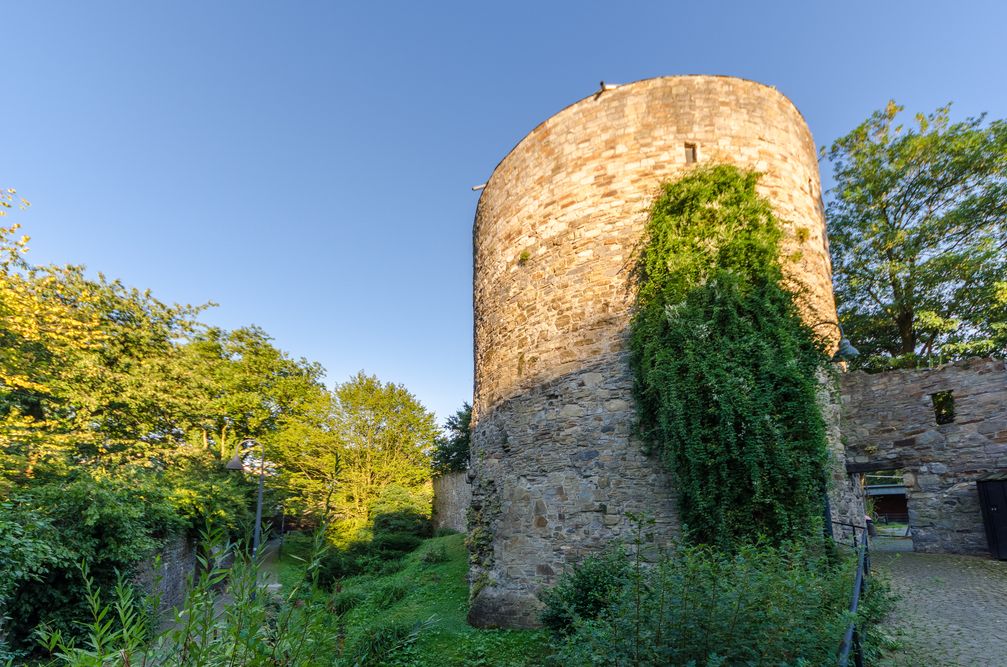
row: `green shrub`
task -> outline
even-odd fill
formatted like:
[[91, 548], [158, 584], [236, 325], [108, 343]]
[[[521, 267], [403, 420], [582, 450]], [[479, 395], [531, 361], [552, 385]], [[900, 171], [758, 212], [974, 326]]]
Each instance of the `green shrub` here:
[[404, 598], [409, 593], [411, 586], [403, 581], [399, 580], [389, 582], [374, 589], [369, 598], [369, 602], [378, 609], [387, 609]]
[[368, 667], [384, 665], [396, 654], [415, 642], [419, 637], [426, 624], [418, 623], [411, 624], [402, 622], [389, 622], [375, 625], [368, 629], [356, 640], [348, 646], [345, 654], [346, 664], [362, 667]]
[[391, 574], [402, 568], [401, 560], [404, 555], [416, 549], [422, 542], [422, 538], [410, 533], [378, 533], [369, 541], [354, 542], [344, 549], [333, 549], [324, 554], [321, 558], [318, 570], [318, 584], [327, 589], [343, 578], [366, 574]]
[[423, 564], [428, 565], [443, 563], [449, 561], [449, 556], [445, 547], [443, 544], [438, 544], [436, 547], [430, 548], [423, 552], [420, 556], [420, 560]]
[[321, 556], [317, 572], [317, 582], [320, 587], [330, 588], [343, 578], [357, 575], [374, 568], [378, 561], [367, 557], [357, 551], [333, 549]]
[[397, 532], [395, 533], [382, 533], [376, 534], [370, 544], [370, 549], [385, 558], [397, 558], [416, 549], [422, 542], [421, 538], [411, 533]]
[[[265, 578], [257, 572], [259, 565], [242, 553], [235, 553], [233, 566], [225, 571], [202, 558], [203, 569], [169, 627], [158, 632], [146, 612], [148, 601], [139, 599], [122, 576], [117, 580], [111, 602], [106, 600], [109, 592], [99, 590], [84, 567], [82, 573], [87, 601], [87, 617], [81, 628], [85, 636], [82, 642], [56, 628], [46, 627], [39, 633], [41, 642], [54, 659], [46, 665], [65, 667], [90, 667], [120, 665], [185, 665], [189, 667], [212, 667], [226, 665], [305, 667], [333, 664], [340, 652], [344, 628], [330, 606], [328, 597], [311, 588], [308, 572], [292, 585], [284, 600], [270, 595]], [[225, 585], [229, 593], [227, 601], [216, 590]]]
[[377, 569], [376, 574], [379, 576], [388, 576], [396, 573], [405, 568], [405, 559], [399, 558], [398, 559], [388, 560], [382, 563]]
[[334, 593], [331, 598], [330, 605], [334, 613], [341, 615], [346, 613], [354, 609], [363, 603], [368, 598], [362, 591], [355, 588], [351, 588]]
[[[646, 567], [619, 556], [625, 576], [602, 606], [588, 605], [586, 614], [574, 613], [567, 635], [557, 639], [557, 663], [564, 665], [784, 665], [831, 665], [849, 619], [847, 610], [855, 565], [848, 557], [837, 563], [794, 546], [746, 546], [729, 554], [707, 547], [679, 547], [653, 567]], [[557, 588], [573, 589], [570, 581], [583, 576], [577, 569], [562, 578]], [[600, 559], [584, 565], [600, 574]], [[576, 609], [572, 603], [560, 609]]]
[[374, 536], [384, 533], [409, 533], [421, 537], [429, 537], [432, 533], [432, 525], [430, 521], [431, 501], [429, 494], [409, 490], [397, 484], [390, 484], [382, 490], [381, 494], [369, 508], [369, 516]]
[[5, 505], [5, 517], [1, 531], [25, 536], [31, 562], [10, 561], [0, 565], [0, 573], [13, 568], [18, 581], [3, 592], [6, 599], [0, 601], [0, 615], [9, 617], [4, 626], [9, 644], [17, 650], [36, 647], [33, 632], [42, 620], [68, 637], [76, 636], [88, 613], [88, 601], [80, 564], [86, 561], [96, 588], [112, 589], [120, 573], [127, 573], [156, 550], [170, 531], [185, 527], [155, 479], [141, 473], [129, 473], [119, 477], [97, 477], [85, 472], [78, 472], [69, 477], [46, 482], [25, 490]]
[[565, 634], [571, 630], [576, 619], [595, 619], [611, 602], [612, 596], [625, 585], [630, 571], [629, 562], [623, 549], [614, 549], [600, 555], [588, 557], [560, 579], [556, 586], [544, 592], [542, 597], [545, 607], [541, 615], [542, 624], [556, 635]]

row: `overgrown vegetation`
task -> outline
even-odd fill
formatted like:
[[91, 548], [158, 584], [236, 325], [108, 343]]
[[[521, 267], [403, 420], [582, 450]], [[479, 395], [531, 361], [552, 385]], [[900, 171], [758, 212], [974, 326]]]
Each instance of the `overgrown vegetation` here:
[[[346, 655], [359, 655], [375, 647], [396, 646], [373, 664], [397, 667], [435, 667], [462, 666], [505, 667], [540, 666], [546, 663], [551, 649], [547, 634], [541, 631], [513, 630], [480, 630], [468, 625], [466, 619], [468, 604], [468, 562], [462, 534], [424, 540], [419, 549], [399, 559], [400, 569], [391, 573], [383, 573], [379, 569], [341, 579], [333, 585], [330, 606], [341, 618], [344, 625]], [[298, 556], [304, 557], [308, 547], [302, 539], [301, 545], [292, 547], [284, 561], [299, 564]], [[415, 638], [396, 647], [398, 639], [414, 634]]]
[[[321, 366], [286, 355], [257, 327], [227, 331], [205, 325], [199, 318], [204, 306], [169, 305], [100, 274], [93, 279], [79, 266], [34, 266], [27, 261], [28, 240], [15, 226], [0, 228], [0, 499], [0, 656], [23, 656], [38, 647], [32, 632], [42, 620], [68, 644], [73, 643], [92, 601], [88, 588], [108, 594], [121, 574], [128, 583], [140, 563], [151, 557], [169, 533], [211, 527], [237, 539], [250, 533], [255, 497], [255, 477], [226, 469], [223, 463], [239, 454], [248, 470], [266, 470], [265, 518], [278, 515], [281, 504], [288, 519], [301, 526], [325, 525], [332, 544], [367, 544], [379, 560], [392, 561], [416, 547], [429, 532], [431, 451], [438, 432], [433, 417], [404, 387], [360, 373], [329, 391], [323, 384]], [[16, 209], [17, 200], [8, 192], [1, 210]], [[257, 446], [241, 446], [252, 438], [266, 450], [264, 466]]]
[[[297, 581], [279, 596], [272, 593], [260, 573], [261, 566], [230, 546], [218, 551], [218, 559], [200, 558], [201, 574], [188, 593], [183, 607], [175, 613], [173, 624], [167, 630], [159, 630], [160, 620], [148, 612], [158, 606], [155, 598], [140, 598], [121, 576], [109, 600], [109, 590], [98, 587], [85, 566], [81, 569], [87, 593], [88, 611], [83, 640], [45, 623], [41, 631], [41, 642], [53, 657], [52, 667], [127, 667], [131, 665], [206, 667], [225, 665], [303, 667], [333, 663], [330, 657], [340, 655], [343, 635], [339, 615], [332, 615], [326, 595], [320, 594], [310, 585], [324, 547], [324, 538], [320, 535]], [[225, 569], [220, 565], [221, 558], [230, 552], [236, 557], [233, 564]], [[228, 599], [221, 600], [220, 588], [226, 588]], [[217, 544], [215, 537], [204, 541]]]
[[827, 455], [824, 424], [817, 400], [817, 374], [825, 360], [820, 339], [801, 320], [794, 292], [785, 287], [778, 257], [782, 230], [769, 205], [754, 191], [758, 176], [726, 165], [694, 172], [666, 186], [653, 207], [639, 265], [639, 294], [630, 337], [640, 432], [649, 449], [664, 459], [675, 478], [679, 512], [689, 541], [726, 547], [762, 539], [774, 544], [821, 533], [821, 513]]
[[[620, 551], [589, 559], [564, 577], [548, 598], [544, 618], [554, 632], [557, 648], [554, 665], [703, 665], [710, 667], [757, 665], [804, 666], [832, 664], [851, 616], [847, 612], [856, 558], [833, 559], [794, 544], [778, 546], [745, 545], [730, 553], [707, 546], [677, 546], [650, 567]], [[860, 622], [878, 623], [888, 611], [884, 587], [874, 589], [864, 607]], [[599, 585], [612, 592], [604, 598], [594, 598]], [[867, 650], [873, 654], [878, 650], [870, 641]]]

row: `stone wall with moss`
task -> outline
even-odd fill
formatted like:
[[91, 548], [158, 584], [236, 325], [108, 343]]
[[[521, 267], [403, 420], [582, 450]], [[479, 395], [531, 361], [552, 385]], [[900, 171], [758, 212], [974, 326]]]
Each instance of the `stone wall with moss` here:
[[626, 512], [643, 511], [656, 517], [655, 540], [673, 537], [678, 525], [670, 476], [660, 463], [644, 456], [633, 434], [635, 414], [626, 345], [634, 292], [631, 275], [648, 212], [661, 184], [675, 179], [697, 164], [727, 163], [763, 173], [757, 190], [770, 201], [785, 230], [781, 256], [785, 276], [806, 289], [803, 313], [810, 324], [836, 320], [815, 143], [802, 117], [791, 102], [772, 87], [731, 77], [689, 76], [644, 80], [579, 100], [534, 129], [498, 164], [479, 200], [474, 228], [475, 384], [472, 454], [473, 497], [470, 512], [472, 605], [469, 619], [476, 625], [517, 627], [537, 624], [538, 594], [567, 566], [631, 530]]

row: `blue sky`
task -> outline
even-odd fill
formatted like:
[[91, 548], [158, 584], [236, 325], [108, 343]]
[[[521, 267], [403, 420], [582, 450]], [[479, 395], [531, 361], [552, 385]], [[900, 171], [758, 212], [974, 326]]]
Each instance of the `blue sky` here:
[[777, 86], [802, 110], [819, 145], [832, 141], [893, 97], [912, 111], [928, 111], [951, 100], [955, 117], [987, 111], [994, 118], [1007, 117], [1007, 5], [996, 2], [642, 2], [370, 3], [153, 0], [0, 2], [0, 44], [5, 85], [0, 114], [0, 185], [17, 187], [34, 205], [18, 219], [33, 237], [31, 257], [38, 263], [81, 263], [172, 302], [219, 302], [205, 319], [228, 328], [255, 323], [273, 335], [281, 348], [324, 364], [331, 384], [362, 370], [405, 385], [442, 419], [472, 395], [471, 227], [479, 185], [511, 147], [540, 121], [595, 90], [599, 81], [624, 82], [658, 75], [700, 73], [737, 75]]

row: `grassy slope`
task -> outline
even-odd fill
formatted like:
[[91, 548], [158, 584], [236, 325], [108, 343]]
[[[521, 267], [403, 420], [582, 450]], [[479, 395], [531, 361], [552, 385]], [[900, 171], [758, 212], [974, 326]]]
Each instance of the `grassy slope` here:
[[[478, 630], [466, 624], [468, 589], [466, 580], [467, 568], [467, 554], [461, 534], [425, 540], [419, 549], [405, 558], [402, 570], [390, 575], [366, 575], [343, 580], [341, 587], [343, 591], [356, 590], [367, 596], [362, 604], [346, 615], [348, 643], [376, 626], [392, 622], [416, 623], [430, 621], [416, 643], [398, 655], [392, 665], [444, 667], [452, 665], [499, 667], [518, 667], [542, 665], [548, 652], [548, 639], [543, 631]], [[403, 598], [385, 608], [372, 597], [376, 590], [397, 586], [407, 589]], [[297, 579], [298, 562], [285, 555], [278, 564], [280, 581], [285, 583]], [[447, 554], [447, 561], [434, 563], [423, 563], [423, 554], [442, 550]]]

